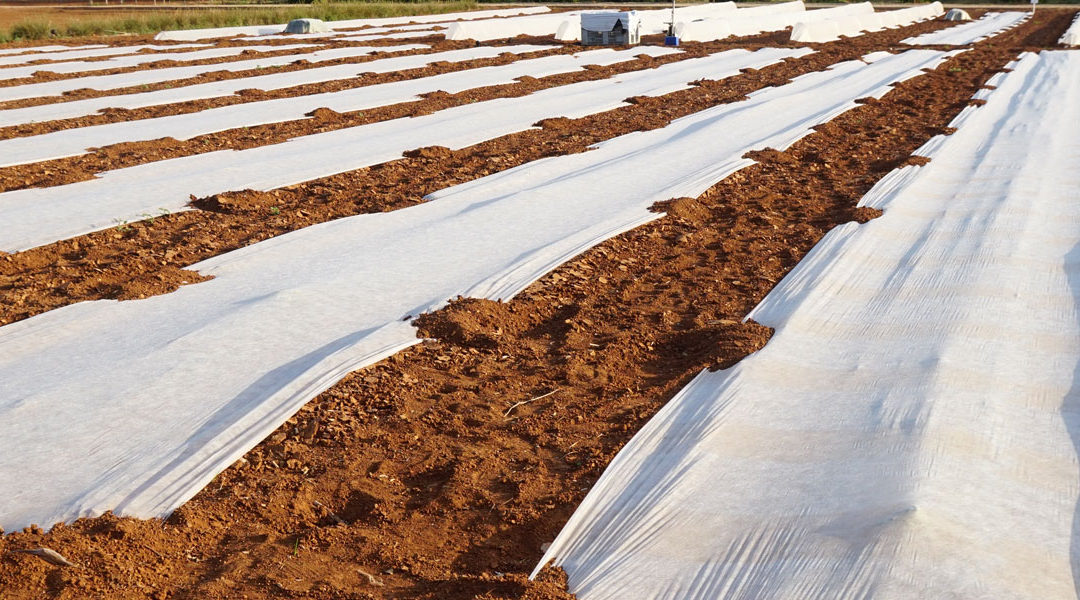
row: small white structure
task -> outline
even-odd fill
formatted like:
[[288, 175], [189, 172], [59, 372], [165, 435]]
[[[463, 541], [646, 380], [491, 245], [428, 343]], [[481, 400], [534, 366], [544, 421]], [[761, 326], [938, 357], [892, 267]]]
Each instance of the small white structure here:
[[971, 16], [964, 10], [957, 8], [952, 8], [944, 15], [944, 20], [949, 21], [968, 21], [972, 20]]
[[326, 23], [318, 19], [302, 18], [291, 20], [285, 27], [284, 33], [291, 34], [322, 33], [329, 32], [330, 30]]
[[618, 12], [610, 11], [608, 12], [589, 12], [581, 14], [581, 45], [632, 45], [640, 42], [641, 23], [637, 11]]

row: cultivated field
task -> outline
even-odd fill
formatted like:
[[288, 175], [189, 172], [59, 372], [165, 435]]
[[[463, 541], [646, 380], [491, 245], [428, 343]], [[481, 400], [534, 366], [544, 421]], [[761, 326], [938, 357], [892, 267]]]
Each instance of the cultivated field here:
[[1077, 279], [1080, 93], [1077, 10], [971, 9], [972, 22], [946, 21], [938, 3], [876, 12], [868, 3], [812, 10], [795, 1], [751, 9], [721, 2], [677, 9], [678, 48], [663, 45], [670, 10], [640, 10], [641, 45], [582, 47], [579, 12], [542, 7], [336, 21], [329, 32], [285, 36], [278, 25], [0, 44], [0, 528], [0, 598], [533, 598], [1073, 597], [1074, 514], [1080, 502]]

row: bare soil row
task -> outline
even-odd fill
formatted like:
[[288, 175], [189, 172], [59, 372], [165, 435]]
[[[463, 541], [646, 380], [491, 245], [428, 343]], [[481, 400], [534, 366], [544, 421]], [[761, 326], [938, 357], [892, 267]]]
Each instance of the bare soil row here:
[[[912, 31], [880, 32], [841, 44], [824, 45], [811, 55], [717, 81], [702, 81], [698, 86], [660, 98], [638, 98], [632, 105], [574, 121], [554, 119], [543, 122], [543, 128], [506, 136], [456, 152], [441, 148], [421, 149], [400, 160], [268, 192], [242, 191], [194, 200], [200, 211], [164, 215], [0, 258], [0, 325], [79, 301], [108, 298], [134, 299], [174, 290], [178, 285], [200, 281], [200, 276], [183, 268], [212, 256], [303, 227], [350, 215], [393, 210], [421, 202], [425, 194], [544, 157], [584, 151], [591, 144], [631, 132], [664, 126], [673, 119], [719, 104], [739, 100], [752, 91], [785, 83], [794, 77], [892, 45]], [[119, 145], [85, 157], [0, 169], [0, 180], [16, 189], [29, 180], [37, 185], [65, 183], [91, 177], [97, 171], [199, 152], [256, 146], [301, 135], [416, 114], [487, 99], [525, 94], [543, 88], [611, 76], [617, 73], [686, 58], [682, 55], [637, 61], [454, 94], [435, 94], [423, 101], [346, 114], [317, 110], [315, 118], [201, 136], [185, 142], [150, 142]], [[728, 48], [730, 43], [715, 43], [687, 51], [692, 56]], [[776, 44], [782, 33], [750, 40], [748, 46]], [[940, 25], [922, 24], [916, 30]]]

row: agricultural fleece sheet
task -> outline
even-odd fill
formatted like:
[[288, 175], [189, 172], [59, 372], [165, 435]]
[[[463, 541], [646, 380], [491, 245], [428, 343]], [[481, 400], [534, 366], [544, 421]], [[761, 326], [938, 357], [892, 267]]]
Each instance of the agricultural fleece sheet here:
[[314, 47], [312, 44], [288, 44], [286, 45], [257, 45], [202, 49], [186, 52], [154, 53], [141, 53], [128, 56], [115, 57], [98, 61], [82, 61], [60, 62], [46, 64], [4, 68], [0, 70], [0, 80], [23, 78], [32, 76], [37, 72], [49, 72], [62, 74], [87, 72], [130, 67], [161, 61], [192, 61], [235, 56], [247, 51], [258, 52], [269, 52], [295, 50]]
[[805, 55], [811, 50], [767, 48], [754, 52], [737, 50], [665, 64], [655, 68], [620, 74], [611, 79], [593, 80], [539, 91], [526, 96], [498, 99], [459, 106], [412, 118], [402, 118], [296, 138], [286, 142], [238, 151], [226, 150], [161, 161], [103, 173], [96, 179], [61, 186], [23, 189], [0, 194], [0, 250], [21, 250], [115, 225], [117, 221], [136, 221], [166, 211], [184, 210], [191, 196], [200, 197], [242, 189], [268, 190], [345, 172], [400, 158], [405, 151], [435, 145], [458, 149], [532, 127], [540, 120], [558, 117], [577, 118], [625, 105], [625, 99], [635, 96], [658, 96], [689, 87], [690, 83], [699, 79], [729, 77], [744, 68], [760, 68], [788, 57]]
[[1062, 36], [1059, 40], [1059, 43], [1066, 46], [1080, 46], [1080, 14], [1078, 12], [1071, 25]]
[[[659, 216], [648, 209], [657, 200], [697, 193], [749, 162], [740, 157], [750, 148], [781, 147], [810, 132], [811, 127], [851, 107], [857, 98], [885, 93], [891, 80], [916, 76], [943, 54], [922, 50], [866, 63], [848, 62], [757, 94], [748, 100], [703, 111], [657, 130], [618, 137], [584, 153], [542, 160], [436, 194], [426, 203], [393, 212], [361, 215], [313, 226], [237, 250], [193, 266], [213, 279], [164, 295], [137, 301], [95, 301], [73, 305], [0, 328], [0, 495], [0, 525], [9, 531], [31, 523], [49, 524], [108, 511], [146, 517], [168, 514], [320, 392], [349, 372], [419, 341], [407, 318], [438, 307], [459, 294], [506, 300], [562, 262], [601, 241]], [[580, 189], [611, 189], [582, 203]]]
[[885, 212], [865, 225], [847, 224], [832, 230], [748, 317], [776, 330], [765, 347], [728, 370], [702, 373], [665, 406], [619, 453], [544, 556], [568, 572], [570, 588], [581, 600], [819, 598], [826, 599], [1064, 599], [1077, 597], [1080, 493], [1080, 204], [1080, 54], [1060, 51], [1027, 56], [986, 95], [987, 105], [967, 109], [953, 124], [959, 131], [933, 140], [917, 153], [933, 159], [924, 166], [906, 166], [883, 179], [861, 202]]
[[394, 52], [428, 48], [421, 44], [405, 44], [407, 45], [373, 47], [365, 46], [329, 49], [306, 53], [252, 59], [214, 64], [171, 67], [113, 74], [84, 76], [67, 79], [6, 87], [0, 87], [0, 101], [62, 95], [63, 93], [79, 89], [110, 90], [195, 77], [202, 74], [223, 71], [237, 72], [290, 64], [297, 61], [319, 62], [367, 55], [376, 52]]
[[[74, 50], [86, 50], [107, 47], [98, 43], [97, 45], [66, 46], [60, 45], [32, 46], [0, 49], [0, 56], [19, 55], [26, 60], [37, 60], [46, 59], [49, 57], [37, 57], [36, 55], [61, 51]], [[0, 64], [11, 64], [5, 62]]]
[[620, 50], [602, 49], [571, 55], [556, 55], [420, 78], [361, 87], [334, 92], [239, 104], [192, 113], [63, 130], [35, 136], [0, 140], [0, 167], [84, 154], [88, 148], [96, 148], [124, 142], [143, 141], [163, 138], [188, 139], [199, 135], [241, 127], [300, 119], [317, 108], [326, 108], [342, 113], [422, 99], [418, 95], [438, 91], [455, 93], [474, 88], [514, 83], [517, 78], [525, 76], [539, 77], [581, 70], [585, 65], [608, 65], [633, 60], [639, 55], [662, 56], [680, 51], [664, 47], [646, 47]]
[[504, 53], [519, 54], [549, 50], [551, 46], [530, 45], [494, 46], [468, 48], [434, 53], [409, 55], [378, 59], [362, 63], [317, 67], [301, 70], [203, 83], [132, 94], [101, 97], [5, 110], [0, 110], [0, 127], [27, 123], [79, 117], [92, 114], [106, 108], [124, 108], [131, 109], [231, 95], [245, 89], [275, 90], [321, 82], [357, 78], [366, 73], [384, 73], [422, 67], [435, 62], [457, 62], [494, 57]]
[[[532, 15], [512, 18], [462, 22], [450, 24], [445, 35], [446, 39], [453, 40], [473, 39], [478, 41], [511, 38], [521, 35], [532, 35], [539, 36], [556, 35], [558, 39], [567, 41], [580, 39], [581, 11], [548, 14]], [[727, 14], [735, 14], [737, 10], [734, 2], [714, 2], [675, 9], [675, 19], [689, 20]], [[671, 9], [637, 11], [642, 34], [654, 34], [666, 31], [672, 17]]]
[[[0, 67], [7, 67], [11, 65], [20, 65], [28, 62], [45, 60], [54, 61], [72, 60], [138, 53], [143, 50], [156, 51], [161, 51], [192, 48], [205, 48], [209, 44], [179, 44], [175, 45], [145, 45], [123, 46], [86, 46], [74, 48], [70, 47], [62, 47], [65, 51], [45, 52], [37, 48], [12, 49], [17, 51], [38, 50], [34, 53], [0, 57]], [[35, 67], [42, 70], [53, 65], [47, 64]], [[10, 69], [2, 68], [0, 73], [6, 73]], [[62, 48], [55, 46], [47, 46], [41, 48]]]
[[[436, 23], [448, 21], [457, 21], [483, 19], [550, 12], [549, 8], [545, 6], [529, 7], [439, 14], [332, 21], [327, 21], [326, 25], [332, 30], [368, 27], [379, 27], [417, 23]], [[191, 40], [208, 39], [244, 35], [261, 36], [282, 33], [287, 25], [284, 24], [271, 25], [241, 26], [209, 29], [162, 31], [155, 36], [155, 40]]]
[[385, 27], [372, 27], [354, 31], [333, 31], [320, 33], [290, 34], [278, 33], [258, 36], [242, 37], [234, 38], [235, 41], [255, 41], [273, 39], [299, 39], [322, 38], [337, 38], [333, 41], [349, 40], [354, 38], [341, 36], [354, 35], [370, 35], [383, 34], [391, 32], [403, 32], [423, 30], [429, 32], [436, 29], [444, 30], [447, 24], [424, 23], [424, 24]]
[[955, 46], [971, 44], [994, 36], [1016, 26], [1030, 18], [1030, 12], [994, 12], [988, 13], [981, 18], [971, 22], [905, 39], [901, 43], [909, 45], [950, 45]]

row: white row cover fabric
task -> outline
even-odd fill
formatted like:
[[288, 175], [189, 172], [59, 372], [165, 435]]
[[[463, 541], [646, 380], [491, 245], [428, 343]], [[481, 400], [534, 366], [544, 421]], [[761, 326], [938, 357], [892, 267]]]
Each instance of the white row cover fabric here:
[[427, 30], [408, 31], [380, 34], [358, 35], [339, 37], [334, 41], [352, 41], [356, 42], [363, 41], [368, 41], [380, 39], [408, 39], [428, 37], [445, 34], [445, 30]]
[[938, 2], [885, 12], [875, 13], [870, 3], [851, 4], [828, 9], [805, 11], [800, 1], [775, 5], [769, 5], [739, 10], [729, 18], [719, 18], [677, 23], [676, 32], [684, 41], [711, 41], [732, 36], [746, 36], [793, 27], [791, 40], [796, 42], [815, 43], [834, 41], [841, 36], [854, 37], [865, 31], [870, 32], [888, 28], [907, 26], [915, 22], [937, 17], [943, 13], [943, 6]]
[[934, 2], [930, 4], [916, 6], [884, 13], [869, 12], [864, 14], [846, 16], [841, 18], [812, 22], [804, 21], [794, 24], [790, 40], [802, 43], [819, 43], [835, 41], [842, 37], [856, 37], [865, 32], [879, 31], [886, 28], [907, 26], [915, 22], [935, 18], [945, 13], [941, 2]]
[[34, 162], [84, 154], [90, 148], [97, 148], [124, 142], [144, 141], [170, 137], [182, 140], [213, 132], [249, 126], [300, 119], [317, 108], [327, 108], [339, 112], [348, 112], [422, 99], [418, 95], [438, 91], [455, 93], [480, 87], [508, 84], [523, 76], [539, 77], [581, 70], [586, 65], [608, 65], [631, 60], [640, 55], [661, 56], [680, 51], [664, 47], [643, 47], [623, 50], [603, 49], [570, 55], [556, 55], [519, 61], [504, 65], [487, 67], [325, 93], [233, 105], [191, 113], [63, 130], [34, 136], [0, 140], [0, 167]]
[[[471, 39], [481, 41], [510, 38], [522, 35], [544, 36], [553, 35], [559, 40], [572, 41], [580, 39], [581, 21], [582, 10], [571, 12], [493, 20], [455, 23], [450, 25], [446, 33], [446, 39], [451, 40]], [[736, 12], [735, 2], [716, 2], [706, 4], [677, 8], [675, 12], [675, 21], [711, 17]], [[641, 23], [641, 31], [643, 35], [662, 33], [666, 31], [671, 19], [671, 10], [659, 10], [635, 11]], [[604, 11], [589, 11], [592, 15]]]
[[551, 46], [529, 45], [515, 45], [496, 47], [478, 47], [434, 53], [400, 56], [374, 60], [358, 64], [347, 64], [312, 68], [303, 70], [204, 83], [140, 93], [94, 98], [5, 110], [0, 110], [0, 126], [5, 126], [86, 116], [107, 108], [124, 108], [131, 109], [232, 95], [244, 89], [274, 90], [321, 82], [361, 77], [363, 73], [384, 73], [422, 67], [435, 62], [455, 62], [494, 57], [504, 53], [519, 54], [548, 50]]
[[873, 6], [868, 2], [844, 5], [832, 8], [807, 11], [801, 1], [739, 9], [729, 16], [678, 22], [676, 26], [676, 32], [684, 41], [710, 41], [725, 38], [732, 35], [740, 36], [753, 35], [767, 31], [778, 31], [803, 22], [818, 22], [868, 14], [873, 14]]
[[267, 57], [208, 65], [198, 65], [162, 68], [114, 74], [85, 76], [68, 79], [0, 88], [0, 101], [62, 95], [63, 93], [79, 89], [109, 90], [194, 77], [206, 73], [225, 71], [237, 72], [290, 64], [297, 61], [319, 62], [367, 55], [376, 52], [394, 52], [428, 48], [422, 44], [407, 44], [395, 46], [336, 48], [283, 56]]
[[1031, 12], [993, 12], [985, 14], [982, 18], [968, 23], [933, 32], [926, 33], [915, 37], [905, 39], [901, 43], [909, 45], [951, 45], [955, 46], [971, 44], [994, 36], [1002, 32], [1015, 27], [1030, 18]]
[[423, 24], [382, 27], [370, 27], [352, 31], [331, 31], [323, 33], [293, 34], [276, 33], [257, 36], [245, 36], [234, 38], [234, 41], [256, 41], [274, 39], [308, 39], [331, 38], [349, 35], [371, 35], [387, 33], [425, 30], [429, 31], [437, 29], [442, 30], [446, 28], [447, 23], [421, 23]]
[[763, 49], [756, 52], [738, 50], [666, 64], [655, 68], [621, 74], [609, 79], [584, 82], [542, 90], [526, 96], [493, 100], [456, 107], [413, 118], [403, 118], [296, 138], [283, 143], [236, 151], [221, 151], [155, 162], [107, 172], [92, 180], [48, 188], [34, 188], [0, 193], [0, 250], [11, 251], [25, 249], [112, 226], [116, 219], [138, 221], [163, 209], [171, 211], [185, 210], [191, 195], [202, 197], [224, 192], [247, 189], [268, 190], [398, 159], [406, 150], [435, 145], [457, 149], [529, 128], [542, 119], [558, 117], [576, 118], [622, 106], [631, 96], [658, 96], [689, 87], [689, 83], [704, 78], [722, 78], [736, 74], [742, 68], [760, 68], [788, 57], [807, 55], [806, 49]]
[[439, 62], [455, 63], [478, 58], [490, 58], [504, 53], [519, 54], [549, 50], [551, 46], [521, 44], [504, 46], [480, 46], [429, 54], [414, 54], [382, 58], [357, 65], [337, 65], [330, 67], [320, 67], [252, 77], [179, 86], [151, 92], [75, 100], [64, 103], [0, 110], [0, 126], [75, 118], [109, 108], [142, 108], [231, 95], [244, 90], [282, 90], [287, 87], [362, 77], [362, 73], [380, 73], [413, 69]]
[[[940, 53], [906, 53], [867, 65], [852, 62], [760, 93], [750, 100], [705, 111], [658, 130], [622, 136], [585, 153], [543, 160], [434, 195], [430, 202], [405, 209], [336, 220], [268, 240], [193, 266], [213, 279], [162, 296], [129, 302], [99, 301], [76, 304], [0, 328], [0, 496], [0, 525], [10, 531], [34, 522], [45, 525], [112, 510], [118, 514], [151, 517], [169, 513], [321, 391], [347, 373], [419, 341], [407, 318], [440, 306], [458, 294], [505, 300], [562, 262], [606, 238], [658, 217], [647, 209], [655, 201], [698, 191], [750, 161], [740, 158], [747, 149], [783, 144], [895, 78], [914, 74]], [[580, 189], [611, 189], [581, 203]]]
[[43, 57], [33, 58], [34, 54], [50, 53], [52, 52], [72, 50], [86, 50], [106, 47], [106, 45], [100, 44], [94, 45], [84, 45], [74, 46], [58, 45], [30, 46], [0, 49], [0, 56], [5, 56], [18, 54], [28, 58], [26, 60], [40, 60], [48, 57]]
[[539, 36], [554, 35], [564, 23], [576, 22], [580, 30], [580, 10], [575, 12], [525, 16], [521, 17], [452, 23], [448, 27], [445, 34], [446, 40], [468, 40], [485, 41], [517, 37], [521, 35]]
[[[545, 6], [528, 7], [438, 14], [334, 21], [326, 21], [327, 26], [332, 30], [368, 27], [379, 27], [417, 23], [431, 23], [492, 18], [544, 13], [551, 10]], [[164, 31], [157, 34], [154, 39], [159, 40], [192, 40], [209, 39], [242, 35], [260, 36], [282, 33], [287, 25], [242, 26], [207, 29]]]
[[[77, 47], [67, 47], [49, 46], [45, 48], [63, 48], [64, 51], [16, 55], [0, 57], [0, 66], [7, 67], [13, 65], [20, 65], [30, 62], [44, 60], [57, 61], [104, 57], [109, 56], [131, 54], [146, 50], [157, 52], [169, 50], [192, 48], [206, 48], [209, 44], [189, 44], [163, 45], [143, 44], [145, 45], [121, 46], [105, 46], [101, 45]], [[33, 50], [33, 48], [13, 49], [16, 50]], [[0, 69], [0, 73], [4, 73], [6, 69]], [[52, 65], [43, 65], [38, 68], [41, 68]]]
[[144, 53], [127, 56], [116, 57], [100, 61], [84, 61], [62, 62], [0, 69], [0, 80], [29, 77], [38, 72], [47, 72], [63, 74], [104, 70], [129, 67], [160, 61], [192, 61], [240, 55], [246, 51], [261, 52], [287, 51], [315, 47], [311, 44], [286, 44], [282, 45], [260, 45], [213, 48], [177, 53]]
[[[802, 14], [806, 12], [804, 3], [800, 0], [740, 9], [727, 16], [706, 19], [686, 20], [676, 20], [675, 34], [683, 41], [710, 41], [723, 39], [732, 35], [742, 36], [783, 29], [791, 25], [795, 14]], [[843, 6], [833, 10], [846, 10], [847, 6]]]
[[1080, 46], [1080, 13], [1078, 13], [1070, 27], [1066, 31], [1059, 40], [1059, 44], [1067, 46]]
[[583, 600], [693, 600], [778, 598], [985, 599], [1076, 598], [1080, 428], [1080, 204], [1080, 53], [1046, 52], [1025, 57], [984, 106], [972, 109], [955, 124], [960, 130], [939, 143], [928, 165], [905, 167], [882, 180], [862, 203], [886, 209], [883, 216], [864, 225], [847, 224], [832, 230], [749, 316], [777, 331], [765, 347], [728, 370], [702, 373], [664, 407], [619, 453], [543, 557], [567, 570], [570, 590]]

